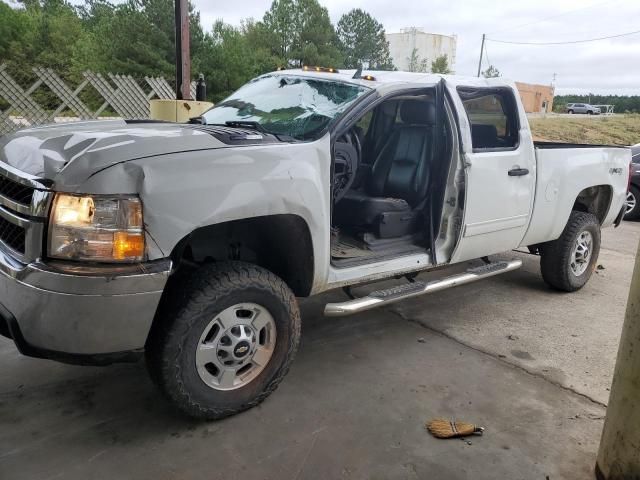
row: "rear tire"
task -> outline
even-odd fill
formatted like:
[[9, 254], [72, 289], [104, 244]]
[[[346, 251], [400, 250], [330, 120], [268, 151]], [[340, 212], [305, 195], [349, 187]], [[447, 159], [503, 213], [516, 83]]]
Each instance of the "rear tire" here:
[[173, 405], [189, 416], [201, 419], [218, 419], [238, 413], [257, 405], [275, 390], [287, 372], [298, 348], [300, 336], [300, 315], [295, 295], [280, 278], [267, 270], [257, 266], [240, 262], [227, 262], [202, 266], [189, 276], [189, 280], [178, 286], [179, 292], [164, 303], [150, 336], [146, 349], [147, 363], [151, 376]]
[[580, 289], [587, 283], [595, 268], [601, 243], [600, 226], [598, 219], [592, 214], [573, 210], [561, 235], [558, 239], [541, 245], [541, 269], [543, 280], [551, 287], [561, 291], [572, 292]]
[[634, 185], [630, 185], [630, 186], [627, 198], [627, 210], [624, 217], [625, 220], [637, 220], [640, 216], [640, 189]]

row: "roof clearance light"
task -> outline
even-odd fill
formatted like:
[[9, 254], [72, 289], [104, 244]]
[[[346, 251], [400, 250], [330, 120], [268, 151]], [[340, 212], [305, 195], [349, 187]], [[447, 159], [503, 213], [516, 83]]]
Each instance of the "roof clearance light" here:
[[334, 73], [339, 73], [339, 70], [335, 68], [331, 67], [327, 67], [315, 66], [310, 67], [305, 65], [301, 68], [305, 71], [307, 71], [312, 70], [317, 72]]
[[360, 77], [365, 80], [371, 81], [375, 81], [377, 79], [371, 75], [367, 75]]

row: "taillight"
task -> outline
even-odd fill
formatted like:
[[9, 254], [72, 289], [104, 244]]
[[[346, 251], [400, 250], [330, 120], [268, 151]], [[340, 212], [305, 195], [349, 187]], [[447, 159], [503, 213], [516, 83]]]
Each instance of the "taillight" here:
[[628, 180], [627, 189], [627, 193], [630, 191], [631, 179], [633, 171], [633, 163], [632, 161], [629, 165]]

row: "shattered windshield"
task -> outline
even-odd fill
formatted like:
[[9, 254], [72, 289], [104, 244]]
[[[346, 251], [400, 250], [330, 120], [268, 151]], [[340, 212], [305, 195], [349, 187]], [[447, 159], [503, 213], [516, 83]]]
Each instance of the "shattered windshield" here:
[[369, 91], [367, 87], [335, 81], [331, 81], [287, 75], [273, 75], [256, 79], [247, 84], [203, 115], [206, 124], [224, 124], [228, 122], [256, 122], [261, 129], [269, 133], [289, 136], [299, 140], [312, 140], [322, 133], [332, 120], [345, 110], [358, 98]]

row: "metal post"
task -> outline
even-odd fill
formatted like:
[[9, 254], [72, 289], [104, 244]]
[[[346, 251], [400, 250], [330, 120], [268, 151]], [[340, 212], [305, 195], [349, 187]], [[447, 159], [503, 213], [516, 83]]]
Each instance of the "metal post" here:
[[604, 427], [596, 463], [596, 477], [600, 480], [640, 479], [640, 244], [639, 244], [623, 328], [614, 374]]
[[203, 73], [200, 73], [196, 84], [196, 101], [206, 101], [206, 84]]
[[482, 36], [482, 40], [480, 54], [478, 65], [477, 73], [477, 77], [480, 77], [482, 61], [483, 54], [484, 50], [485, 38], [486, 35], [484, 33]]
[[190, 86], [191, 81], [190, 79], [191, 75], [190, 70], [191, 66], [190, 59], [189, 13], [188, 0], [175, 0], [175, 31], [176, 59], [176, 98], [179, 100], [187, 100], [191, 99]]

